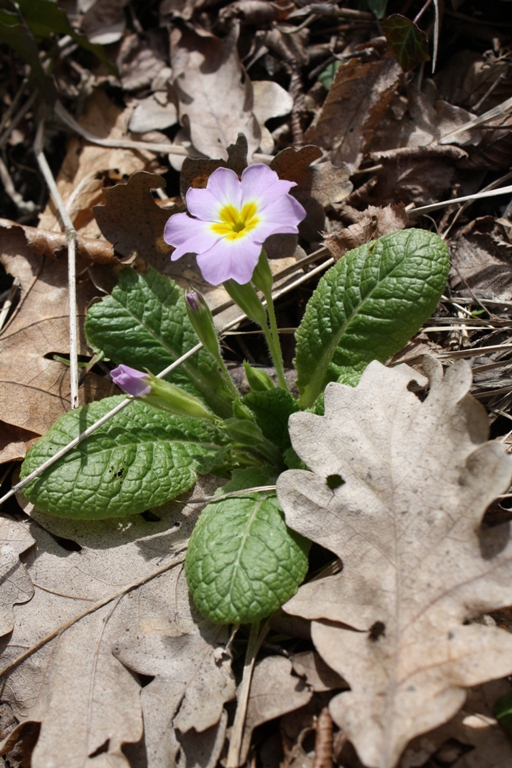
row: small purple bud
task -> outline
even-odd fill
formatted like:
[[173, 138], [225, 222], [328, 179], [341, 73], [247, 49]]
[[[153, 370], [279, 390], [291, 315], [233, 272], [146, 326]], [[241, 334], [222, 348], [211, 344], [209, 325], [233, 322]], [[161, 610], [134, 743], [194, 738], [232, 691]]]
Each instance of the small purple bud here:
[[206, 308], [204, 301], [199, 293], [195, 291], [186, 294], [186, 299], [189, 305], [194, 312], [199, 312], [201, 308]]
[[111, 377], [115, 384], [128, 394], [137, 397], [148, 395], [151, 391], [150, 379], [148, 374], [137, 370], [122, 364], [110, 372]]

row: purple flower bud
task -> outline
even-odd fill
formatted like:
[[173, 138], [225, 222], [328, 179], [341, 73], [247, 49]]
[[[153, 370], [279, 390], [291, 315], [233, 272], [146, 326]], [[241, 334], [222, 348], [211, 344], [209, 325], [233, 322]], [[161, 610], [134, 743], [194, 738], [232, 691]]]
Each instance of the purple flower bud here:
[[204, 301], [201, 296], [197, 291], [191, 291], [193, 292], [187, 293], [185, 297], [189, 305], [194, 312], [199, 312], [201, 308], [206, 308]]
[[148, 395], [151, 391], [150, 379], [148, 374], [137, 370], [122, 364], [110, 372], [111, 377], [115, 384], [128, 394], [137, 397]]

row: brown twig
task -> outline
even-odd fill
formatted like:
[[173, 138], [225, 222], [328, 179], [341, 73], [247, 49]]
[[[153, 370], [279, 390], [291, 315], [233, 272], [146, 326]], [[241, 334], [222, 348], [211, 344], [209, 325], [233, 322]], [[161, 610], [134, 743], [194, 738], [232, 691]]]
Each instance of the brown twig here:
[[328, 705], [322, 708], [317, 718], [316, 727], [315, 750], [313, 765], [312, 768], [332, 768], [333, 762], [333, 724]]

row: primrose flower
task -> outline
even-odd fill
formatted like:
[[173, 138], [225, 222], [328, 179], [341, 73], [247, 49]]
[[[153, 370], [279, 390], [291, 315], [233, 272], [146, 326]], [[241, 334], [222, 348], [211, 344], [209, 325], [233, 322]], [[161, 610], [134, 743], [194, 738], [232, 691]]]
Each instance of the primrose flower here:
[[170, 260], [176, 260], [188, 253], [197, 254], [197, 262], [206, 281], [214, 285], [218, 285], [230, 279], [242, 285], [250, 281], [259, 258], [264, 241], [271, 235], [281, 233], [298, 233], [298, 225], [306, 215], [304, 208], [288, 193], [296, 183], [279, 179], [277, 173], [263, 164], [254, 164], [243, 171], [240, 181], [235, 171], [220, 167], [210, 175], [205, 189], [190, 188], [185, 197], [190, 216], [181, 212], [170, 217], [164, 229], [164, 241], [175, 248]]
[[148, 395], [151, 391], [150, 378], [148, 374], [137, 370], [122, 364], [112, 370], [110, 374], [113, 381], [116, 385], [128, 394], [137, 397]]

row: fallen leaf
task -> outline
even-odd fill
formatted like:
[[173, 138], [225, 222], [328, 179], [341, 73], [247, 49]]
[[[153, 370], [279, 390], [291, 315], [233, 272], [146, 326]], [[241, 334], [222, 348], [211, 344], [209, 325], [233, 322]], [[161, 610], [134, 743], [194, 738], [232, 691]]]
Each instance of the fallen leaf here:
[[299, 232], [302, 237], [310, 242], [317, 240], [324, 226], [325, 218], [324, 206], [338, 202], [348, 197], [353, 187], [349, 180], [350, 172], [347, 165], [343, 164], [336, 169], [330, 161], [314, 164], [322, 155], [321, 150], [313, 145], [307, 145], [298, 150], [289, 147], [281, 151], [271, 162], [270, 166], [278, 175], [282, 179], [293, 181], [298, 185], [291, 192], [306, 209], [307, 217], [299, 224]]
[[242, 69], [237, 51], [238, 25], [234, 22], [226, 38], [221, 39], [201, 29], [197, 31], [190, 27], [173, 27], [171, 34], [171, 63], [173, 71], [173, 85], [179, 100], [180, 123], [188, 128], [192, 143], [197, 150], [208, 157], [226, 159], [228, 146], [236, 141], [238, 133], [244, 133], [247, 138], [249, 160], [258, 148], [260, 140], [259, 125], [252, 111], [253, 101], [251, 81]]
[[128, 182], [103, 191], [107, 205], [95, 206], [94, 211], [98, 225], [104, 237], [114, 245], [115, 250], [129, 261], [139, 256], [150, 262], [162, 259], [162, 255], [168, 258], [172, 250], [163, 239], [164, 226], [169, 218], [171, 211], [159, 208], [150, 190], [165, 187], [165, 180], [157, 175], [141, 171], [130, 177]]
[[450, 276], [450, 283], [453, 289], [464, 295], [470, 296], [475, 294], [482, 298], [490, 298], [506, 301], [512, 301], [512, 244], [492, 215], [475, 219], [462, 228], [455, 241], [452, 251], [452, 268]]
[[257, 726], [306, 705], [312, 697], [312, 691], [306, 687], [302, 680], [292, 674], [292, 661], [281, 656], [269, 656], [256, 664], [252, 678], [239, 763], [240, 766], [245, 763], [253, 731]]
[[[217, 665], [214, 660], [214, 641], [222, 642], [227, 630], [207, 624], [191, 609], [180, 557], [199, 513], [200, 505], [173, 504], [154, 510], [152, 516], [138, 516], [121, 525], [113, 521], [83, 523], [46, 516], [21, 500], [25, 511], [34, 519], [19, 524], [27, 540], [14, 532], [9, 535], [20, 551], [35, 540], [35, 553], [26, 567], [35, 594], [25, 603], [15, 606], [15, 624], [12, 636], [5, 638], [2, 669], [10, 668], [4, 678], [3, 699], [10, 704], [19, 723], [3, 744], [12, 744], [27, 723], [42, 723], [31, 764], [35, 768], [45, 768], [49, 765], [92, 765], [94, 752], [105, 752], [102, 765], [129, 766], [122, 745], [138, 743], [145, 725], [144, 743], [152, 768], [168, 767], [162, 757], [170, 743], [175, 743], [176, 714], [182, 728], [213, 726], [222, 717], [223, 701], [232, 697], [234, 690], [227, 656]], [[156, 679], [144, 688], [117, 658], [130, 648], [137, 649], [137, 664], [149, 668]], [[212, 494], [219, 481], [203, 478], [189, 498], [193, 499]], [[209, 689], [210, 697], [198, 707], [199, 696]], [[27, 656], [13, 667], [21, 653]], [[163, 701], [158, 699], [158, 689], [165, 695]]]
[[246, 25], [253, 25], [259, 27], [268, 25], [280, 20], [285, 19], [290, 11], [294, 10], [295, 6], [288, 0], [278, 0], [274, 3], [267, 0], [236, 0], [220, 10], [219, 19], [225, 22], [234, 18], [239, 19]]
[[292, 658], [293, 669], [298, 676], [305, 678], [308, 686], [316, 692], [324, 692], [336, 689], [347, 688], [346, 682], [323, 661], [319, 654], [314, 651], [305, 651], [294, 654]]
[[162, 130], [174, 125], [178, 122], [177, 110], [173, 102], [166, 99], [163, 104], [157, 97], [160, 94], [152, 94], [137, 103], [130, 118], [129, 127], [130, 131], [141, 134], [156, 130]]
[[324, 242], [336, 262], [348, 251], [369, 242], [389, 233], [403, 229], [408, 225], [408, 218], [403, 204], [394, 204], [384, 207], [369, 206], [364, 212], [354, 211], [356, 222], [349, 226], [326, 236]]
[[0, 638], [12, 632], [14, 625], [14, 616], [13, 605], [25, 603], [32, 598], [34, 591], [33, 585], [25, 566], [19, 557], [36, 543], [24, 525], [4, 516], [0, 516], [0, 546], [1, 550], [0, 573]]
[[[281, 86], [277, 82], [270, 80], [252, 81], [254, 103], [253, 112], [259, 122], [261, 133], [260, 148], [263, 153], [272, 154], [274, 149], [274, 140], [269, 130], [265, 125], [268, 120], [289, 114], [293, 108], [293, 99], [289, 93]], [[261, 5], [271, 5], [266, 2]]]
[[126, 25], [126, 21], [123, 8], [127, 4], [127, 0], [102, 0], [94, 3], [81, 18], [81, 30], [86, 35], [90, 42], [102, 45], [108, 45], [116, 42], [121, 39], [124, 30]]
[[[168, 56], [165, 43], [156, 30], [148, 30], [147, 34], [143, 37], [135, 33], [124, 36], [116, 61], [123, 88], [128, 91], [137, 91], [151, 86], [155, 80], [161, 77], [163, 72], [167, 74], [170, 80], [171, 72], [168, 66]], [[119, 81], [112, 79], [112, 84], [118, 87]]]
[[[24, 236], [27, 244], [32, 252], [39, 256], [48, 256], [55, 259], [67, 251], [68, 245], [65, 233], [45, 230], [39, 227], [32, 227], [5, 219], [0, 219], [0, 230], [6, 231], [17, 228]], [[84, 238], [77, 238], [77, 254], [79, 258], [98, 264], [109, 265], [118, 264], [119, 260], [115, 256], [111, 244], [104, 240]]]
[[386, 110], [404, 75], [394, 56], [388, 55], [371, 62], [361, 63], [359, 59], [353, 59], [339, 68], [322, 109], [310, 128], [305, 132], [305, 141], [318, 145], [329, 152], [329, 156], [333, 164], [337, 166], [344, 162], [352, 169], [357, 169]]
[[278, 496], [290, 528], [335, 553], [343, 561], [342, 573], [305, 584], [285, 606], [286, 611], [311, 619], [313, 644], [329, 666], [346, 679], [352, 689], [333, 698], [330, 707], [333, 719], [353, 743], [363, 763], [371, 768], [393, 768], [409, 740], [447, 721], [464, 703], [467, 688], [512, 672], [512, 637], [505, 630], [466, 622], [478, 615], [511, 604], [512, 543], [508, 524], [478, 529], [484, 511], [494, 498], [509, 487], [512, 461], [500, 443], [486, 443], [488, 429], [485, 409], [467, 394], [472, 380], [467, 362], [456, 362], [443, 376], [440, 364], [427, 357], [423, 362], [430, 379], [430, 393], [423, 403], [409, 390], [410, 384], [423, 378], [405, 365], [390, 370], [375, 361], [368, 366], [357, 388], [331, 383], [325, 391], [325, 417], [300, 412], [290, 417], [292, 446], [311, 471], [288, 470], [277, 480]]
[[0, 464], [12, 461], [18, 461], [25, 458], [29, 445], [35, 438], [39, 437], [39, 434], [28, 431], [21, 428], [13, 426], [0, 420]]
[[[109, 177], [114, 169], [117, 180], [143, 170], [158, 173], [161, 166], [154, 152], [139, 150], [106, 148], [88, 143], [78, 136], [74, 136], [69, 142], [66, 154], [57, 177], [57, 186], [62, 198], [68, 205], [68, 211], [75, 227], [81, 237], [100, 238], [101, 234], [93, 214], [93, 206], [103, 202], [103, 188], [109, 185]], [[102, 138], [130, 138], [127, 126], [132, 109], [120, 110], [102, 89], [96, 89], [86, 102], [84, 112], [79, 121], [82, 127], [91, 133]], [[62, 227], [60, 219], [51, 200], [39, 220], [39, 226], [45, 230], [61, 232]]]
[[437, 763], [447, 763], [453, 768], [495, 768], [512, 764], [512, 746], [506, 733], [498, 724], [493, 714], [493, 706], [498, 698], [510, 692], [510, 684], [504, 680], [496, 680], [478, 687], [469, 691], [467, 700], [463, 708], [452, 720], [435, 730], [415, 739], [406, 750], [399, 764], [399, 768], [418, 768], [426, 764], [430, 765], [429, 758], [434, 757]]
[[[59, 416], [70, 409], [69, 368], [53, 359], [53, 355], [69, 356], [69, 314], [66, 263], [35, 255], [27, 244], [25, 233], [21, 227], [13, 227], [5, 233], [0, 261], [7, 272], [20, 280], [20, 299], [14, 314], [0, 335], [2, 350], [0, 361], [0, 411], [3, 422], [38, 436], [46, 432]], [[77, 314], [80, 330], [78, 354], [89, 354], [83, 330], [83, 323], [88, 305], [97, 293], [88, 279], [78, 283], [77, 300]], [[81, 403], [104, 397], [111, 391], [111, 383], [96, 374], [89, 373], [79, 391]], [[86, 264], [78, 262], [78, 272], [85, 268]]]
[[468, 155], [462, 148], [450, 145], [445, 146], [433, 145], [428, 147], [395, 149], [384, 152], [376, 152], [371, 155], [373, 161], [382, 165], [382, 169], [378, 174], [355, 191], [349, 198], [350, 204], [356, 207], [371, 205], [387, 205], [391, 199], [396, 203], [408, 204], [412, 202], [419, 206], [437, 202], [450, 195], [455, 174], [455, 164]]

